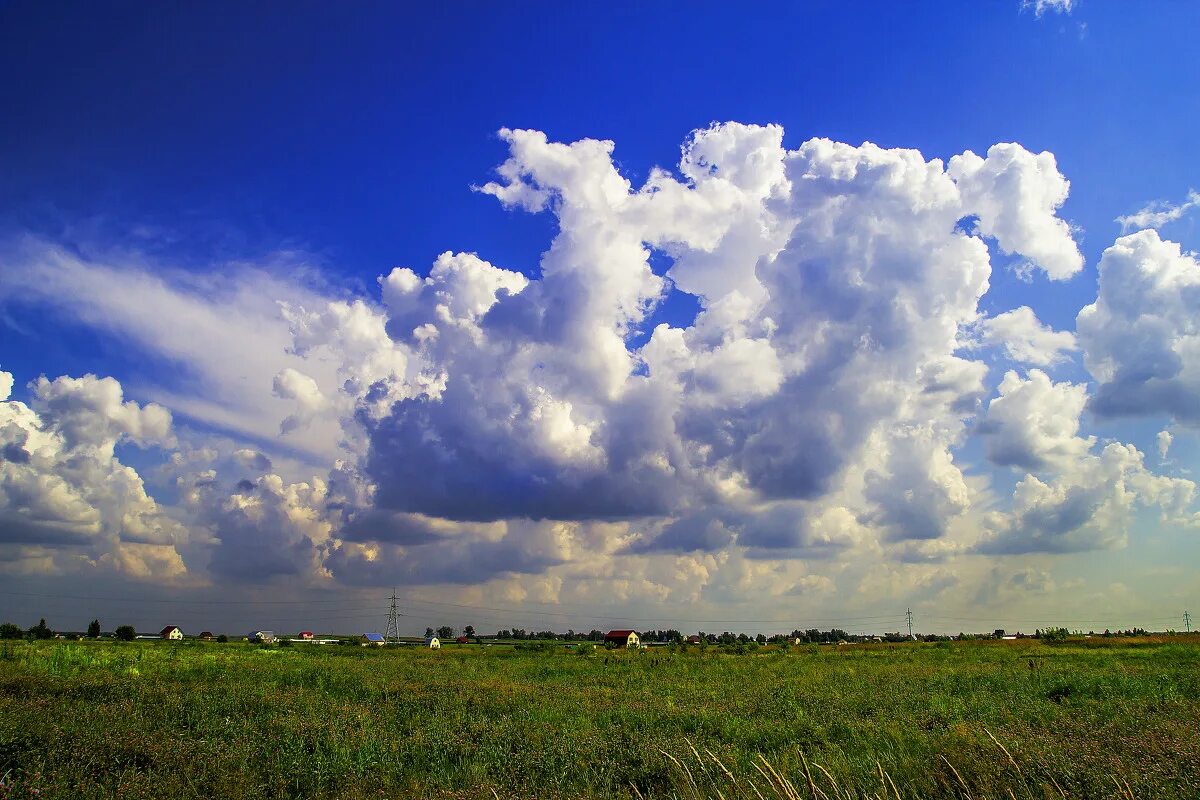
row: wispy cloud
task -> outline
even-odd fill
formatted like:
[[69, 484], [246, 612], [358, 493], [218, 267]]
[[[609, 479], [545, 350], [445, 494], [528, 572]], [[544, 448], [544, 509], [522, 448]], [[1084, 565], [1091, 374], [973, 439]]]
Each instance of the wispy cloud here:
[[1070, 14], [1077, 4], [1077, 0], [1025, 0], [1022, 4], [1022, 8], [1033, 8], [1036, 17], [1040, 18], [1048, 11], [1065, 14]]
[[1184, 216], [1190, 210], [1200, 204], [1200, 193], [1194, 190], [1189, 190], [1186, 201], [1175, 206], [1166, 201], [1154, 201], [1133, 214], [1117, 217], [1116, 221], [1121, 225], [1124, 232], [1132, 230], [1157, 229]]

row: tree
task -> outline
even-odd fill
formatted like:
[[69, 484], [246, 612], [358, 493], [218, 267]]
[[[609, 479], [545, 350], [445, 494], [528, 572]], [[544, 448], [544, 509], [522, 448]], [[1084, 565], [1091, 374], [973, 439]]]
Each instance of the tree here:
[[226, 643], [229, 641], [228, 636], [224, 634], [221, 634], [216, 637], [216, 641], [219, 643]]
[[427, 627], [425, 631], [425, 638], [434, 637], [434, 629], [431, 627]]
[[23, 635], [22, 628], [10, 622], [6, 623], [0, 624], [0, 639], [20, 639]]
[[35, 639], [52, 639], [55, 633], [48, 627], [43, 617], [36, 626], [31, 627], [28, 631], [29, 637]]
[[468, 637], [475, 637], [475, 629], [473, 625], [466, 625], [463, 630], [464, 635]]
[[454, 629], [450, 626], [442, 626], [437, 629], [437, 636], [442, 639], [451, 639], [454, 635]]
[[94, 619], [89, 625], [87, 631], [87, 637], [94, 639], [99, 638], [101, 631], [101, 626], [98, 619]]
[[136, 631], [132, 625], [121, 625], [116, 628], [115, 632], [116, 638], [122, 641], [133, 641], [136, 637]]

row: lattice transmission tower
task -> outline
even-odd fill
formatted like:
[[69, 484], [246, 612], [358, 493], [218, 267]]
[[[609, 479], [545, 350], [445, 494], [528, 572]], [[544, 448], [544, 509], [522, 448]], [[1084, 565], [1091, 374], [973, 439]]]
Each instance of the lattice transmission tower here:
[[394, 644], [399, 642], [398, 623], [399, 614], [397, 606], [397, 598], [394, 587], [391, 596], [386, 631], [384, 636], [385, 642]]

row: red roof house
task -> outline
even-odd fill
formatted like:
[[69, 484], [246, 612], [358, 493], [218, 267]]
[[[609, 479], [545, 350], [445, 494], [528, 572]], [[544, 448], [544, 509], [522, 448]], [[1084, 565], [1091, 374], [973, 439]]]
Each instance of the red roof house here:
[[299, 634], [299, 638], [303, 640], [313, 640], [314, 636], [313, 632], [309, 631], [301, 631]]

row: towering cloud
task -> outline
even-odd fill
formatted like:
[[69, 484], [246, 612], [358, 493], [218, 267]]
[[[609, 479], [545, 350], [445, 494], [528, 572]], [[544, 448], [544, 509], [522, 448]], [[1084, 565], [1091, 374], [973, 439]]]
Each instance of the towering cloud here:
[[[223, 296], [239, 322], [216, 340], [223, 357], [192, 353], [190, 335], [156, 336], [166, 322], [124, 320], [120, 294], [102, 294], [107, 326], [157, 354], [196, 361], [226, 402], [260, 402], [253, 425], [174, 431], [165, 408], [126, 402], [116, 381], [89, 377], [35, 382], [30, 402], [4, 405], [4, 508], [8, 552], [25, 559], [110, 561], [129, 572], [188, 571], [225, 583], [286, 580], [296, 585], [497, 582], [508, 595], [556, 598], [565, 584], [580, 598], [698, 601], [752, 591], [811, 598], [841, 589], [934, 595], [959, 585], [946, 562], [1020, 553], [1062, 553], [1123, 545], [1135, 510], [1153, 507], [1171, 521], [1183, 519], [1195, 491], [1190, 481], [1153, 475], [1136, 449], [1083, 434], [1085, 414], [1156, 413], [1194, 422], [1200, 371], [1194, 367], [1197, 263], [1151, 231], [1124, 237], [1104, 254], [1098, 300], [1079, 315], [1078, 344], [1100, 390], [1052, 377], [1077, 344], [1072, 332], [1050, 330], [1026, 305], [985, 318], [979, 308], [993, 271], [989, 247], [1018, 257], [1033, 280], [1067, 280], [1084, 265], [1069, 224], [1057, 215], [1070, 187], [1051, 156], [1006, 143], [941, 162], [907, 150], [813, 139], [787, 150], [780, 127], [728, 123], [697, 131], [685, 142], [676, 172], [654, 169], [639, 187], [617, 169], [612, 141], [553, 142], [540, 131], [502, 130], [509, 156], [480, 191], [512, 210], [553, 215], [558, 229], [538, 264], [492, 264], [479, 254], [445, 251], [426, 272], [400, 267], [379, 278], [379, 298], [330, 295], [257, 273]], [[91, 264], [50, 249], [21, 270], [21, 282], [48, 305], [80, 310], [70, 276], [102, 289], [108, 279], [170, 305], [195, 331], [223, 323], [219, 305], [178, 278]], [[166, 514], [119, 457], [119, 443], [164, 449], [175, 502]], [[1015, 368], [1000, 376], [976, 359], [980, 343], [1002, 347]], [[671, 325], [659, 309], [686, 296], [695, 318]], [[992, 494], [992, 471], [1017, 485], [1008, 503]], [[234, 340], [257, 333], [263, 352], [240, 354]], [[224, 418], [191, 401], [193, 417], [210, 424]], [[338, 459], [313, 477], [312, 454]]]
[[[116, 445], [125, 441], [145, 447], [171, 443], [171, 415], [161, 406], [124, 401], [120, 384], [113, 379], [88, 375], [78, 378], [39, 379], [31, 387], [31, 404], [13, 401], [0, 402], [0, 561], [21, 568], [60, 570], [75, 568], [106, 569], [135, 577], [161, 579], [180, 576], [186, 570], [175, 545], [184, 542], [187, 533], [148, 496], [138, 473], [115, 457]], [[12, 387], [12, 375], [0, 372], [0, 401], [7, 400]]]
[[1200, 265], [1193, 256], [1182, 252], [1179, 244], [1161, 239], [1156, 231], [1146, 230], [1120, 238], [1104, 252], [1099, 265], [1099, 293], [1096, 302], [1079, 311], [1077, 329], [1087, 368], [1099, 383], [1092, 407], [1096, 413], [1107, 416], [1162, 414], [1187, 423], [1200, 422], [1200, 328], [1197, 324], [1197, 311], [1200, 307]]

